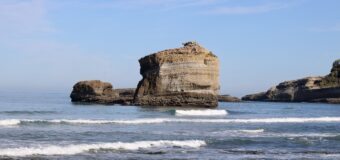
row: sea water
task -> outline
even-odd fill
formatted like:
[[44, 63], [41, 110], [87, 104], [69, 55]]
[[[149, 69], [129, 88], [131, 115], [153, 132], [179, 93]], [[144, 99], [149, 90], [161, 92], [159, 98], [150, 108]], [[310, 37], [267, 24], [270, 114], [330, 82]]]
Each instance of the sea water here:
[[107, 105], [74, 104], [70, 102], [69, 93], [65, 92], [41, 92], [37, 93], [25, 92], [3, 91], [0, 94], [0, 159], [6, 158], [11, 159], [143, 159], [147, 160], [158, 159], [303, 159], [340, 159], [340, 105], [330, 104], [246, 102], [238, 103], [220, 103], [218, 108], [214, 109], [146, 107]]

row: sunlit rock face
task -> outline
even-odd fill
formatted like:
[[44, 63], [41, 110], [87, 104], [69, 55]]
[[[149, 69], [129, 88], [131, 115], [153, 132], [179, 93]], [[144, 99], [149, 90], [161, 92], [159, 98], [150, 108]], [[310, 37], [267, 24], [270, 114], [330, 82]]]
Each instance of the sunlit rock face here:
[[331, 73], [323, 78], [320, 84], [322, 88], [323, 87], [340, 87], [340, 60], [336, 60], [333, 64], [331, 71]]
[[297, 80], [283, 82], [276, 86], [271, 88], [266, 92], [256, 94], [248, 95], [242, 98], [243, 100], [260, 101], [280, 101], [287, 102], [285, 101], [292, 102], [321, 102], [336, 103], [340, 103], [340, 60], [336, 60], [333, 64], [331, 71], [331, 73], [326, 76], [314, 77], [309, 77]]
[[178, 106], [217, 107], [217, 96], [219, 92], [219, 62], [217, 57], [209, 51], [195, 42], [187, 42], [180, 48], [166, 50], [153, 54], [147, 56], [139, 60], [141, 68], [140, 72], [143, 78], [139, 83], [136, 91], [135, 102], [141, 105], [158, 106]]

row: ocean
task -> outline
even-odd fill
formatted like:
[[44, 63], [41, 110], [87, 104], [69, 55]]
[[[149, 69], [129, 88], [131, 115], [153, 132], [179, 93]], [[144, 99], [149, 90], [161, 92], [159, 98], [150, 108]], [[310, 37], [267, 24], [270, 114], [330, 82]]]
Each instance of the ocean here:
[[219, 103], [219, 107], [215, 109], [175, 108], [164, 108], [110, 105], [74, 104], [70, 102], [69, 93], [65, 92], [42, 92], [38, 93], [3, 91], [0, 94], [0, 159], [128, 159], [145, 160], [196, 159], [200, 160], [247, 159], [340, 159], [340, 105], [330, 104], [246, 102], [238, 103]]

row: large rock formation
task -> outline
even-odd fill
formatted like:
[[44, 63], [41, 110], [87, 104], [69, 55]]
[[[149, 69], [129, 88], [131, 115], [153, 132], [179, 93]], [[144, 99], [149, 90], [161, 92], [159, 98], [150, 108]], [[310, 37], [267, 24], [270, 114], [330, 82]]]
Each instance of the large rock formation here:
[[340, 60], [338, 60], [333, 63], [333, 66], [330, 74], [326, 76], [322, 77], [309, 77], [297, 80], [284, 82], [270, 89], [266, 92], [258, 93], [259, 94], [248, 95], [242, 98], [243, 100], [256, 101], [271, 101], [294, 102], [323, 102], [336, 103], [340, 103]]
[[89, 81], [81, 81], [75, 84], [73, 88], [73, 90], [70, 96], [73, 103], [74, 102], [87, 102], [91, 103], [108, 104], [129, 104], [133, 101], [134, 89], [120, 89], [114, 90], [111, 84], [107, 82], [102, 82], [98, 80], [93, 80]]
[[153, 54], [147, 56], [139, 60], [141, 68], [140, 72], [143, 78], [138, 85], [135, 96], [135, 102], [140, 105], [155, 106], [184, 106], [207, 107], [216, 107], [218, 104], [217, 97], [219, 90], [219, 62], [216, 56], [195, 42], [188, 42], [183, 44], [185, 47], [166, 50]]

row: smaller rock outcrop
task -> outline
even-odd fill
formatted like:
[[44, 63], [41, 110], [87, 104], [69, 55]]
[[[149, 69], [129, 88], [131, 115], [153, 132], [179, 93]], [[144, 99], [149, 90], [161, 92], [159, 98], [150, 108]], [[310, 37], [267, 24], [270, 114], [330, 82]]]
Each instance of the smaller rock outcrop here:
[[70, 97], [71, 97], [72, 102], [86, 102], [105, 103], [112, 103], [115, 99], [119, 97], [119, 95], [117, 92], [113, 91], [113, 88], [111, 84], [106, 82], [102, 82], [98, 80], [92, 80], [90, 81], [81, 81], [75, 84], [73, 88], [73, 90]]
[[218, 97], [218, 101], [221, 102], [241, 102], [241, 98], [240, 100], [239, 98], [228, 95], [219, 95]]
[[290, 102], [319, 102], [336, 103], [340, 103], [340, 60], [338, 60], [333, 63], [333, 66], [329, 75], [322, 77], [309, 77], [297, 80], [283, 82], [276, 86], [271, 88], [267, 92], [263, 92], [256, 94], [248, 95], [242, 98], [242, 100], [253, 101], [267, 101]]
[[75, 84], [73, 88], [73, 90], [70, 96], [72, 102], [85, 102], [89, 103], [106, 104], [124, 104], [128, 105], [129, 104], [133, 101], [134, 89], [120, 89], [114, 90], [111, 84], [107, 82], [103, 82], [98, 80], [91, 80], [89, 81], [81, 81]]

